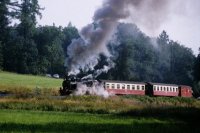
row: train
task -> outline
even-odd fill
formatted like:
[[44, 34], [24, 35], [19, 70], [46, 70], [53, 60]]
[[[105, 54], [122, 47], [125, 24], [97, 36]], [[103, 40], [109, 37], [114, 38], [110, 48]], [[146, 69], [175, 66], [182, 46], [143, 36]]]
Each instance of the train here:
[[161, 83], [143, 82], [122, 81], [107, 80], [102, 80], [105, 90], [108, 91], [109, 94], [122, 95], [141, 95], [156, 96], [175, 97], [192, 97], [193, 95], [192, 87], [184, 85], [168, 84]]
[[[142, 95], [155, 96], [174, 97], [193, 97], [192, 93], [193, 95], [192, 87], [184, 85], [170, 84], [161, 83], [145, 82], [140, 82], [126, 81], [106, 80], [97, 80], [102, 84], [103, 84], [105, 91], [112, 95]], [[77, 83], [80, 82], [87, 85], [89, 87], [91, 87], [96, 80], [85, 80], [87, 81], [78, 80], [74, 77], [68, 77], [63, 81], [62, 86], [60, 89], [60, 94], [63, 95], [69, 95], [73, 93], [76, 89], [77, 87]]]

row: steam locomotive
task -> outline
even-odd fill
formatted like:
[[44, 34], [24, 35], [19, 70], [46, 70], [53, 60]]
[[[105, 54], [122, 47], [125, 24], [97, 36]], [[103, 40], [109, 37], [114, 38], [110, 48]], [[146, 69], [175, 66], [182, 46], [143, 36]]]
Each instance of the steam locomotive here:
[[[148, 82], [140, 82], [124, 81], [104, 80], [99, 80], [104, 86], [105, 92], [106, 90], [109, 94], [120, 95], [142, 95], [157, 96], [161, 96], [174, 97], [178, 96], [183, 97], [192, 97], [192, 89], [190, 86], [171, 84], [156, 83]], [[66, 77], [62, 84], [62, 88], [60, 88], [60, 94], [63, 95], [69, 95], [73, 93], [76, 89], [77, 87], [77, 83], [80, 82], [87, 85], [89, 87], [91, 87], [93, 84], [94, 80], [84, 80], [86, 81], [76, 79], [76, 77], [74, 76], [68, 76], [70, 77]]]
[[88, 87], [92, 87], [94, 83], [96, 80], [90, 79], [79, 79], [75, 76], [73, 75], [69, 75], [71, 76], [66, 76], [62, 84], [62, 88], [61, 86], [59, 91], [61, 96], [68, 95], [72, 94], [76, 89], [77, 88], [77, 84], [80, 83], [84, 84]]

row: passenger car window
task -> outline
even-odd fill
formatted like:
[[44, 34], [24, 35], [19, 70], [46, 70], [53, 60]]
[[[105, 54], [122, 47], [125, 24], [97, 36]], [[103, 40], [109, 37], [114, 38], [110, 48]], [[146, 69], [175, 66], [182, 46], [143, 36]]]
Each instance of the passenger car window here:
[[130, 89], [130, 85], [127, 85], [127, 89], [131, 90]]

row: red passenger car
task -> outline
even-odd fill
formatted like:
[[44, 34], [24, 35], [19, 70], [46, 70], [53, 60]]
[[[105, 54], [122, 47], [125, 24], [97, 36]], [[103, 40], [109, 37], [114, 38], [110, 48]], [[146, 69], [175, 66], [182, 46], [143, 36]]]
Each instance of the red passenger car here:
[[179, 96], [179, 92], [178, 85], [173, 84], [169, 84], [155, 83], [148, 83], [146, 93], [148, 94], [146, 95], [157, 96], [171, 96], [169, 97], [174, 96]]
[[179, 96], [184, 97], [192, 97], [192, 92], [193, 94], [192, 88], [189, 86], [180, 85], [179, 88]]
[[145, 95], [145, 89], [146, 83], [142, 82], [137, 82], [123, 81], [119, 81], [105, 80], [101, 80], [104, 82], [104, 86], [105, 88], [108, 92], [108, 93], [112, 94], [121, 95], [127, 94], [125, 95]]

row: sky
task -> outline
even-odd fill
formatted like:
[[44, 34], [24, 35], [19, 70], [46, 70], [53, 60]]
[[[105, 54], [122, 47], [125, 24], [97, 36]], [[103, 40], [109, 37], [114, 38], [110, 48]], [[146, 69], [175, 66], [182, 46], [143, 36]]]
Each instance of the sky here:
[[[137, 23], [135, 24], [147, 35], [152, 37], [156, 37], [164, 30], [166, 31], [170, 38], [171, 39], [180, 43], [192, 49], [196, 55], [198, 54], [198, 50], [200, 46], [200, 4], [199, 0], [184, 0], [186, 6], [177, 8], [177, 10], [173, 10], [164, 22], [157, 27], [156, 29], [152, 30], [149, 29], [143, 25], [132, 20], [129, 20], [129, 22]], [[94, 12], [102, 6], [103, 0], [38, 0], [40, 5], [40, 6], [45, 8], [42, 12], [42, 19], [38, 20], [39, 21], [38, 25], [53, 25], [53, 23], [57, 26], [63, 26], [63, 27], [67, 26], [69, 22], [70, 22], [80, 30], [83, 27], [90, 23], [92, 23]], [[179, 6], [181, 5], [177, 5], [175, 6]]]

